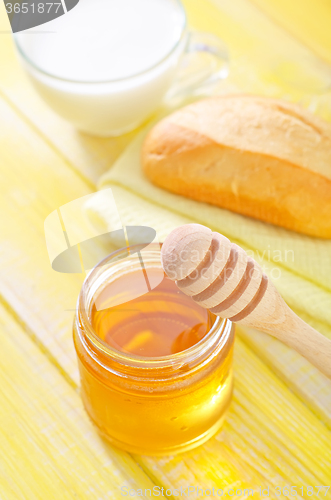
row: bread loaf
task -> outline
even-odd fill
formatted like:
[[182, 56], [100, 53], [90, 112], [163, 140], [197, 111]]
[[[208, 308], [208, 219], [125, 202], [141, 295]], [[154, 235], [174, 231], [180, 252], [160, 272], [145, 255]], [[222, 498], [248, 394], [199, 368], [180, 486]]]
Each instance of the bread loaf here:
[[142, 152], [142, 161], [144, 172], [155, 185], [196, 200], [205, 202], [302, 233], [323, 238], [331, 238], [331, 125], [297, 106], [284, 101], [248, 95], [236, 95], [206, 99], [190, 105], [172, 114], [157, 124], [146, 138]]

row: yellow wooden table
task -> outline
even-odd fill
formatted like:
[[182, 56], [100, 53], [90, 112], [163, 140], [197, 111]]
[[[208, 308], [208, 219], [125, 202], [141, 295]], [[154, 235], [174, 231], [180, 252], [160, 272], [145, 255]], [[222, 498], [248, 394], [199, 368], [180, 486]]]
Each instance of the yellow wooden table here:
[[[54, 210], [66, 203], [94, 191], [97, 178], [113, 164], [135, 133], [114, 140], [91, 138], [78, 133], [51, 112], [39, 99], [29, 85], [16, 59], [3, 4], [0, 8], [0, 202], [1, 210], [0, 251], [0, 500], [121, 499], [129, 487], [138, 495], [139, 489], [166, 488], [174, 496], [187, 497], [189, 485], [205, 490], [221, 488], [239, 499], [249, 494], [243, 490], [254, 489], [254, 497], [260, 497], [260, 487], [271, 498], [277, 498], [280, 491], [305, 498], [317, 498], [318, 486], [331, 486], [331, 383], [307, 363], [280, 346], [272, 347], [264, 337], [251, 336], [243, 331], [238, 337], [236, 347], [236, 387], [233, 402], [223, 431], [199, 449], [179, 456], [159, 459], [130, 455], [112, 448], [98, 436], [83, 410], [78, 390], [79, 381], [71, 333], [73, 311], [82, 280], [81, 275], [55, 274], [50, 267], [44, 237], [44, 219]], [[331, 58], [331, 5], [328, 1], [228, 0], [185, 0], [191, 26], [219, 34], [231, 49], [232, 71], [228, 86], [237, 89], [245, 74], [245, 90], [276, 95], [289, 94], [298, 100], [310, 99], [311, 105], [323, 114], [323, 96], [330, 84]], [[311, 75], [311, 86], [301, 88], [302, 75]], [[320, 498], [331, 498], [331, 491], [325, 488], [319, 491]], [[314, 100], [315, 90], [320, 96]]]

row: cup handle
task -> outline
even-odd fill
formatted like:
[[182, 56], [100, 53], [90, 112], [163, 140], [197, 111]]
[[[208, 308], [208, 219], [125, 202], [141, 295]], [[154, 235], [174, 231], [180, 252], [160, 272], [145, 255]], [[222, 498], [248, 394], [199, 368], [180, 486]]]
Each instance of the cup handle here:
[[[200, 32], [189, 32], [186, 48], [180, 62], [176, 79], [166, 96], [166, 103], [176, 105], [191, 96], [202, 95], [206, 95], [210, 93], [213, 86], [219, 81], [226, 78], [229, 73], [229, 56], [227, 48], [224, 42], [219, 38], [213, 34]], [[200, 61], [196, 54], [200, 54]]]

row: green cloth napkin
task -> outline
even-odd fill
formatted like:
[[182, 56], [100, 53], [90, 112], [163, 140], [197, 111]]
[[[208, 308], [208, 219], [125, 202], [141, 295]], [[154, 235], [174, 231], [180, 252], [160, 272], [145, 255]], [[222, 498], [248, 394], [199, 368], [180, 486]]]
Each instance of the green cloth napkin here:
[[[258, 261], [275, 284], [287, 303], [303, 318], [320, 331], [331, 338], [331, 240], [322, 240], [302, 235], [213, 206], [188, 199], [168, 192], [152, 185], [143, 173], [140, 160], [141, 148], [146, 132], [140, 133], [108, 173], [102, 177], [99, 184], [100, 189], [111, 186], [123, 225], [148, 225], [157, 231], [159, 241], [163, 241], [169, 232], [179, 225], [192, 222], [197, 222], [223, 234], [243, 248]], [[100, 231], [106, 232], [111, 226], [112, 214], [108, 213], [100, 198], [95, 202], [92, 197], [87, 207], [89, 217], [93, 224], [99, 227]]]

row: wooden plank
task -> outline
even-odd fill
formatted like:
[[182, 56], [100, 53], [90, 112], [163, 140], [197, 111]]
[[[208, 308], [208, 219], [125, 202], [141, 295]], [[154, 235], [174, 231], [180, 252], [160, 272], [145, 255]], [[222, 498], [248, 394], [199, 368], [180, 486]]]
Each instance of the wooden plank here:
[[[286, 25], [287, 30], [270, 16], [270, 4], [278, 8], [278, 0], [235, 0], [230, 2], [226, 0], [214, 0], [204, 3], [203, 9], [200, 0], [187, 0], [188, 14], [191, 25], [218, 35], [227, 43], [231, 54], [230, 75], [225, 83], [219, 86], [219, 92], [227, 92], [227, 85], [233, 85], [233, 91], [241, 91], [287, 99], [294, 102], [298, 102], [326, 120], [331, 121], [330, 86], [330, 54], [322, 60], [320, 52], [312, 51], [312, 44], [303, 44], [293, 36], [291, 20]], [[310, 17], [316, 28], [314, 35], [318, 36], [319, 23], [315, 20], [323, 17], [325, 12], [330, 10], [322, 0], [310, 5], [309, 0], [305, 0], [304, 5], [306, 13], [319, 8], [323, 2], [325, 7]], [[293, 2], [280, 1], [282, 14], [291, 11]], [[301, 8], [301, 1], [295, 0], [296, 15]], [[312, 36], [309, 41], [315, 42]], [[264, 8], [259, 8], [263, 4]]]
[[79, 396], [18, 325], [7, 311], [0, 304], [0, 341], [1, 345], [0, 368], [0, 495], [2, 500], [21, 500], [96, 499], [110, 500], [122, 498], [121, 487], [134, 488], [153, 488], [153, 484], [147, 476], [128, 454], [111, 448], [96, 433], [85, 413]]
[[282, 487], [296, 485], [299, 493], [299, 488], [303, 486], [303, 497], [308, 498], [306, 487], [317, 484], [329, 484], [331, 477], [331, 454], [329, 445], [331, 434], [296, 396], [237, 338], [235, 357], [235, 391], [234, 398], [223, 429], [218, 435], [200, 448], [176, 457], [168, 457], [161, 459], [137, 458], [144, 468], [149, 470], [156, 482], [161, 481], [168, 488], [172, 489], [180, 487], [198, 486], [203, 489], [222, 488], [225, 492], [230, 488], [243, 490], [251, 487], [257, 495], [260, 487], [269, 488], [269, 497], [276, 498], [277, 486]]
[[278, 376], [314, 413], [319, 418], [331, 429], [331, 382], [312, 366], [303, 358], [276, 339], [271, 338], [258, 331], [246, 328], [238, 328], [238, 334], [245, 344], [251, 348]]
[[331, 65], [331, 32], [330, 28], [331, 22], [331, 6], [330, 2], [323, 0], [315, 0], [312, 2], [309, 0], [292, 0], [289, 2], [286, 0], [251, 0], [258, 6], [268, 15], [296, 37], [308, 47], [309, 47], [319, 56]]
[[0, 212], [5, 215], [1, 220], [0, 273], [0, 293], [30, 333], [35, 336], [62, 369], [67, 372], [77, 383], [78, 379], [71, 336], [71, 327], [76, 301], [84, 276], [77, 274], [61, 274], [52, 270], [46, 249], [44, 230], [44, 221], [49, 214], [64, 204], [92, 192], [89, 186], [69, 168], [65, 161], [56, 153], [25, 123], [18, 116], [4, 100], [0, 98], [0, 168], [2, 181], [0, 185]]

